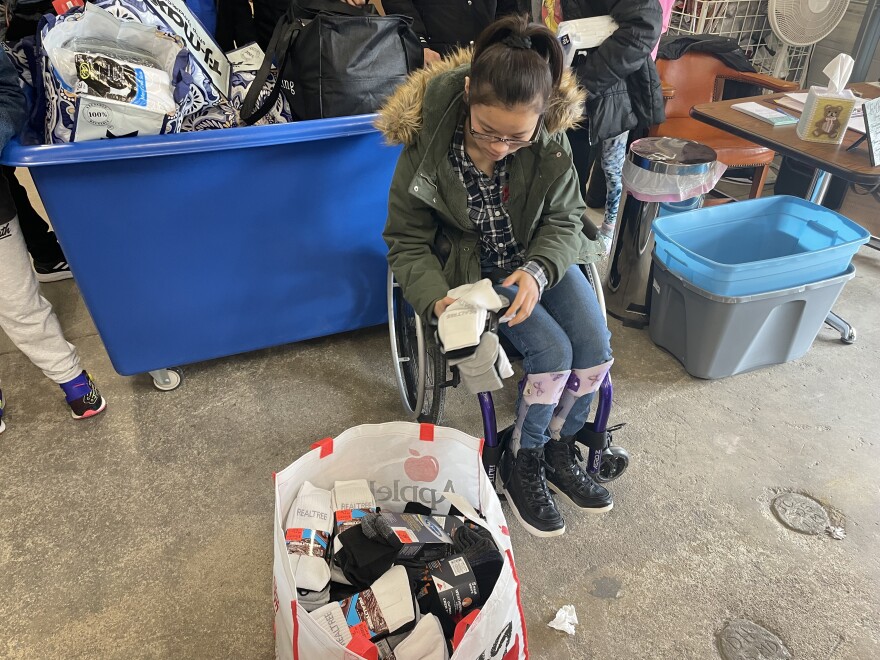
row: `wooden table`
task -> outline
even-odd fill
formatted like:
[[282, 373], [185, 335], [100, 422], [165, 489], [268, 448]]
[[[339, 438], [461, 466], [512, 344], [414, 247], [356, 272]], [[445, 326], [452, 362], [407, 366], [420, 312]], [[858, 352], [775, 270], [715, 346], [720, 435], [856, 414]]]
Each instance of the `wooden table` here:
[[[732, 108], [733, 104], [752, 101], [798, 116], [797, 112], [772, 103], [785, 94], [777, 94], [695, 105], [690, 112], [691, 116], [706, 123], [771, 149], [782, 155], [787, 156], [850, 182], [872, 187], [880, 182], [880, 167], [871, 166], [866, 142], [850, 152], [845, 150], [862, 135], [849, 129], [841, 145], [829, 145], [800, 140], [797, 136], [795, 124], [776, 127]], [[869, 100], [880, 96], [880, 88], [866, 83], [858, 83], [849, 87]]]
[[[691, 116], [703, 122], [773, 150], [782, 155], [804, 163], [816, 169], [807, 199], [820, 204], [827, 190], [831, 174], [847, 181], [869, 187], [880, 185], [880, 167], [871, 166], [866, 141], [852, 151], [845, 150], [862, 135], [854, 131], [848, 130], [841, 145], [829, 145], [799, 140], [795, 124], [775, 127], [732, 108], [733, 103], [756, 102], [797, 115], [798, 113], [772, 103], [785, 94], [778, 93], [768, 95], [695, 105], [690, 112]], [[840, 332], [842, 340], [847, 343], [855, 342], [856, 330], [832, 311], [826, 322]], [[880, 88], [866, 83], [858, 83], [850, 86], [855, 92], [869, 99], [880, 97]], [[880, 250], [880, 238], [872, 236], [869, 246]]]

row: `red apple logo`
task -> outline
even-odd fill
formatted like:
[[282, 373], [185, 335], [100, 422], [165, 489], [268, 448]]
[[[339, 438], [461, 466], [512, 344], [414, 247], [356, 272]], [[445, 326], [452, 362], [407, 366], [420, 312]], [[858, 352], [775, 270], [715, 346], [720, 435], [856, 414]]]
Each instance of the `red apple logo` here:
[[432, 456], [420, 456], [419, 452], [411, 449], [409, 451], [412, 457], [407, 459], [404, 463], [404, 470], [406, 474], [412, 481], [423, 482], [433, 482], [437, 477], [439, 473], [439, 462]]

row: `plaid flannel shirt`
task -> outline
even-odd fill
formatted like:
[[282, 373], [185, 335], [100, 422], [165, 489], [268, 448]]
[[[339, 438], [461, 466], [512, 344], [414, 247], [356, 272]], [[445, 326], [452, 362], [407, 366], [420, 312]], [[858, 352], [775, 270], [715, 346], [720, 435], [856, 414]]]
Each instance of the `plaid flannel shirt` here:
[[524, 261], [525, 249], [513, 237], [512, 224], [505, 203], [509, 197], [509, 165], [510, 155], [496, 163], [493, 175], [489, 176], [476, 167], [466, 152], [464, 144], [464, 121], [456, 130], [449, 151], [450, 163], [467, 190], [469, 218], [477, 228], [480, 236], [480, 261], [482, 270], [499, 268], [511, 271], [515, 269], [522, 270], [532, 275], [539, 285], [539, 293], [542, 294], [548, 282], [546, 274], [541, 264], [537, 260]]

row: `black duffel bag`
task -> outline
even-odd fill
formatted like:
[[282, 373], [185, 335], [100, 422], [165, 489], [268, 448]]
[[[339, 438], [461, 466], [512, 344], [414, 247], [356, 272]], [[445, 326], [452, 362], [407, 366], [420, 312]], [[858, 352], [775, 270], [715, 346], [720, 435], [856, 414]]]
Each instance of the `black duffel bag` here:
[[[353, 7], [338, 0], [295, 0], [276, 26], [261, 67], [242, 105], [240, 118], [250, 125], [261, 119], [275, 103], [280, 93], [285, 94], [295, 118], [300, 120], [368, 114], [376, 111], [387, 96], [414, 70], [423, 65], [423, 48], [411, 28], [411, 20], [401, 16], [380, 16], [372, 5]], [[258, 98], [267, 81], [274, 61], [278, 69], [275, 85], [261, 106], [257, 107]]]
[[51, 0], [5, 0], [0, 8], [0, 39], [12, 43], [17, 42], [22, 38], [35, 36], [39, 22], [43, 15], [56, 13]]

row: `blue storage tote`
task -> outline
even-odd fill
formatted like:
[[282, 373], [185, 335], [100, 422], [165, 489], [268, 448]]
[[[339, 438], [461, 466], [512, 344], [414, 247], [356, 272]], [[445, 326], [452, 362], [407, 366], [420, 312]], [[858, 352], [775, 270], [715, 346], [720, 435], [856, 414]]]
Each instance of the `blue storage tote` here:
[[854, 254], [871, 237], [868, 231], [840, 214], [805, 200], [788, 196], [776, 196], [726, 204], [659, 218], [654, 223], [655, 253], [660, 263], [700, 288], [715, 295], [740, 296], [775, 291], [826, 279], [845, 273]]
[[9, 145], [2, 155], [4, 164], [28, 167], [116, 372], [130, 375], [381, 324], [386, 320], [386, 247], [382, 238], [390, 181], [401, 149], [385, 146], [369, 115], [172, 135], [41, 146]]

